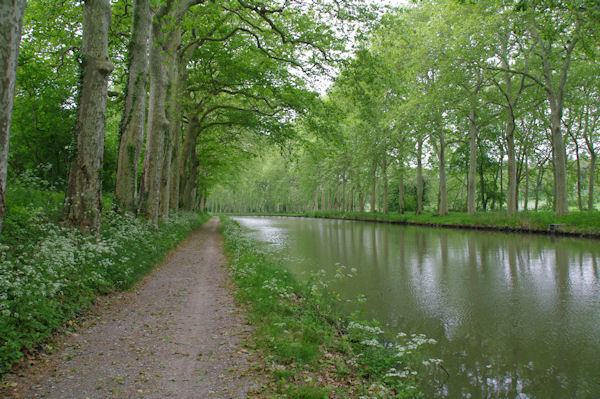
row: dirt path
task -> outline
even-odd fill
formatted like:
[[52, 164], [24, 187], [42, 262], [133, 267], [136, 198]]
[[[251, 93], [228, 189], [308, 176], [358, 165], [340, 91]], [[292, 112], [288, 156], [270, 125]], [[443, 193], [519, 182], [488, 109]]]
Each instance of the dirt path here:
[[261, 386], [261, 379], [253, 370], [254, 359], [242, 346], [242, 340], [249, 332], [250, 328], [235, 305], [228, 287], [229, 282], [223, 266], [225, 262], [222, 239], [218, 232], [218, 218], [213, 218], [171, 252], [158, 268], [137, 285], [135, 291], [119, 294], [99, 314], [90, 327], [82, 329], [68, 338], [60, 351], [52, 355], [44, 362], [28, 369], [21, 377], [9, 376], [8, 381], [14, 388], [13, 397], [76, 398], [234, 398], [252, 396], [251, 391]]

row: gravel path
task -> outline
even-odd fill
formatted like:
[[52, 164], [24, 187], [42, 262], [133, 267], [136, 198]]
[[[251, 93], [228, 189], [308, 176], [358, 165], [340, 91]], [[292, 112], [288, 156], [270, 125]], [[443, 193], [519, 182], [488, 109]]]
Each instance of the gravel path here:
[[235, 398], [253, 396], [251, 392], [262, 385], [258, 362], [242, 345], [250, 330], [241, 312], [234, 304], [224, 266], [225, 262], [222, 239], [218, 232], [218, 218], [213, 218], [171, 252], [159, 266], [130, 292], [116, 294], [109, 302], [96, 310], [97, 317], [90, 319], [90, 325], [69, 336], [58, 351], [31, 367], [25, 369], [21, 376], [8, 376], [7, 381], [12, 387], [9, 394], [17, 398], [43, 397], [48, 398]]

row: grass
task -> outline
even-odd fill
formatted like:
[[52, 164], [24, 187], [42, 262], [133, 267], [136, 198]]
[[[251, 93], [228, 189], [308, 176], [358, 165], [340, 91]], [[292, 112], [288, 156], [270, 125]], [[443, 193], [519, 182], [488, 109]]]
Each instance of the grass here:
[[572, 212], [567, 215], [557, 217], [552, 211], [535, 211], [520, 212], [516, 215], [510, 216], [505, 212], [483, 212], [470, 215], [460, 212], [453, 212], [445, 216], [440, 216], [432, 213], [417, 215], [408, 212], [403, 214], [393, 213], [385, 214], [379, 213], [322, 211], [318, 212], [292, 213], [288, 214], [278, 213], [261, 213], [261, 215], [302, 216], [320, 218], [330, 218], [355, 220], [389, 222], [391, 223], [425, 225], [449, 227], [481, 228], [523, 232], [548, 232], [549, 224], [561, 224], [560, 233], [600, 237], [600, 212], [596, 211]]
[[[206, 215], [187, 213], [172, 214], [167, 222], [161, 224], [158, 229], [147, 221], [109, 211], [103, 212], [103, 225], [99, 238], [87, 236], [60, 224], [63, 195], [49, 188], [29, 184], [25, 185], [13, 184], [7, 194], [7, 213], [1, 239], [0, 258], [0, 375], [11, 370], [12, 366], [24, 359], [25, 355], [42, 349], [44, 343], [58, 330], [69, 327], [73, 319], [90, 307], [98, 296], [116, 290], [128, 289], [153, 267], [168, 251], [207, 219]], [[110, 198], [104, 198], [104, 209], [110, 209]]]
[[[255, 327], [254, 343], [264, 354], [273, 379], [264, 394], [291, 398], [368, 397], [395, 398], [409, 398], [422, 397], [417, 387], [422, 377], [436, 370], [440, 362], [437, 358], [425, 360], [420, 347], [435, 342], [421, 335], [410, 335], [400, 334], [395, 342], [385, 342], [381, 339], [383, 332], [376, 321], [368, 322], [358, 320], [357, 315], [346, 315], [341, 312], [338, 296], [327, 293], [327, 284], [321, 275], [314, 276], [306, 282], [300, 282], [275, 259], [261, 250], [261, 246], [247, 237], [237, 223], [227, 218], [222, 218], [226, 249], [232, 274], [237, 286], [236, 295], [238, 300], [247, 306], [250, 321]], [[345, 270], [345, 274], [352, 274], [353, 270]]]

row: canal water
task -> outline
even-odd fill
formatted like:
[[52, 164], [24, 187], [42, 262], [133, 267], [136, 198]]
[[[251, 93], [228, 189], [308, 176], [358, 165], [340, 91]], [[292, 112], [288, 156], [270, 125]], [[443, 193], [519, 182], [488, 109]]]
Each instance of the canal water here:
[[357, 269], [353, 278], [333, 281], [332, 289], [340, 290], [347, 299], [364, 293], [368, 301], [361, 306], [366, 319], [378, 319], [392, 337], [399, 332], [422, 333], [439, 342], [429, 349], [429, 356], [442, 359], [449, 376], [439, 370], [426, 378], [423, 388], [427, 397], [476, 398], [600, 398], [600, 242], [591, 240], [517, 234], [431, 228], [336, 220], [278, 217], [235, 217], [252, 237], [265, 243], [285, 266], [300, 277], [323, 269], [332, 277], [340, 265]]

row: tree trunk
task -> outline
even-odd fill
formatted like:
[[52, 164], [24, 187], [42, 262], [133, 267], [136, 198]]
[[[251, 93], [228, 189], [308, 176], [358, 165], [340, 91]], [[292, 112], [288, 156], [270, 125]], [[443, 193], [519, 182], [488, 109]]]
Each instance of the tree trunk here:
[[566, 166], [566, 157], [564, 141], [561, 129], [562, 112], [562, 108], [555, 99], [550, 98], [551, 104], [552, 147], [553, 151], [553, 162], [555, 179], [554, 186], [555, 195], [554, 199], [556, 215], [560, 216], [568, 214], [567, 177]]
[[517, 213], [519, 210], [519, 201], [520, 185], [522, 180], [522, 176], [523, 166], [526, 150], [524, 148], [521, 152], [517, 166], [517, 174], [515, 192], [516, 190], [515, 199], [515, 206]]
[[440, 216], [444, 216], [448, 214], [447, 197], [447, 189], [445, 163], [445, 147], [446, 145], [443, 131], [441, 130], [438, 132], [439, 142], [438, 158], [439, 162], [439, 201], [438, 212]]
[[[501, 149], [500, 160], [500, 168], [499, 166], [500, 173], [500, 198], [504, 197], [503, 196], [503, 165], [504, 157], [503, 159], [504, 154], [502, 150]], [[500, 210], [502, 207], [502, 201], [500, 201]]]
[[341, 191], [342, 189], [341, 202], [341, 210], [342, 212], [346, 212], [347, 208], [346, 203], [346, 173], [344, 170], [342, 177], [342, 184]]
[[514, 135], [515, 126], [513, 117], [510, 111], [508, 111], [505, 129], [505, 135], [507, 143], [508, 169], [507, 205], [507, 211], [508, 215], [514, 215], [517, 211], [517, 202], [516, 198], [517, 188], [517, 174], [515, 148]]
[[469, 116], [469, 163], [468, 168], [467, 191], [467, 211], [468, 215], [473, 215], [476, 209], [475, 205], [476, 185], [475, 180], [476, 176], [477, 156], [477, 128], [475, 120], [476, 116], [474, 103], [472, 101]]
[[401, 214], [405, 213], [404, 212], [404, 198], [405, 194], [404, 185], [404, 170], [403, 165], [401, 160], [400, 159], [399, 173], [398, 178], [399, 182], [398, 195], [398, 212]]
[[195, 175], [192, 179], [192, 174], [196, 173], [194, 165], [196, 154], [196, 142], [199, 132], [200, 126], [200, 122], [196, 113], [193, 113], [189, 118], [189, 122], [184, 135], [179, 161], [179, 205], [185, 209], [189, 209], [191, 199], [190, 197], [192, 189], [191, 185], [195, 183]]
[[113, 69], [108, 53], [108, 32], [111, 20], [110, 0], [88, 0], [84, 3], [83, 11], [82, 62], [81, 68], [82, 78], [78, 101], [77, 120], [75, 128], [76, 146], [70, 166], [64, 206], [64, 215], [71, 224], [87, 232], [99, 232], [101, 217], [101, 178], [104, 144], [108, 78]]
[[418, 215], [422, 214], [423, 210], [423, 189], [422, 162], [422, 152], [423, 140], [419, 139], [417, 143], [417, 178], [416, 176], [417, 182], [417, 201], [416, 214]]
[[479, 172], [480, 184], [480, 191], [481, 203], [483, 211], [486, 212], [487, 210], [487, 199], [485, 190], [485, 186], [484, 171], [483, 165], [479, 165], [481, 166], [478, 168]]
[[115, 193], [116, 205], [123, 210], [135, 212], [137, 205], [138, 165], [143, 143], [146, 112], [146, 95], [148, 80], [148, 47], [152, 16], [148, 0], [134, 0], [132, 32], [128, 53], [129, 61], [128, 80], [125, 99], [125, 104], [119, 132], [120, 136], [117, 166]]
[[528, 160], [528, 156], [529, 155], [525, 154], [525, 163], [524, 167], [525, 175], [525, 184], [523, 209], [524, 211], [528, 211], [528, 207], [529, 187], [529, 179]]
[[370, 211], [371, 213], [375, 213], [376, 197], [376, 165], [377, 164], [373, 165], [372, 173], [371, 192], [371, 207]]
[[189, 211], [193, 210], [197, 187], [198, 164], [198, 160], [196, 158], [196, 149], [194, 145], [192, 148], [191, 158], [188, 165], [189, 169], [189, 173], [185, 175], [183, 183], [183, 188], [182, 208]]
[[[169, 198], [169, 208], [175, 211], [179, 209], [180, 197], [180, 172], [181, 158], [182, 124], [181, 120], [182, 114], [182, 108], [181, 101], [175, 98], [175, 108], [174, 115], [175, 117], [173, 133], [173, 141], [171, 165], [170, 187]], [[180, 75], [178, 79], [178, 88], [184, 82], [183, 77]]]
[[152, 35], [150, 55], [150, 87], [146, 147], [140, 192], [140, 209], [146, 217], [154, 223], [158, 223], [161, 193], [161, 181], [165, 150], [165, 137], [168, 133], [169, 123], [167, 116], [167, 100], [169, 85], [169, 80], [174, 63], [174, 55], [179, 29], [172, 30], [165, 25], [172, 25], [174, 17], [165, 11], [159, 16], [155, 16], [152, 25]]
[[535, 201], [534, 205], [534, 209], [537, 213], [539, 202], [539, 192], [541, 184], [543, 178], [544, 170], [543, 166], [541, 166], [538, 170], [538, 175], [536, 183]]
[[2, 231], [3, 221], [5, 213], [5, 197], [10, 131], [16, 83], [19, 47], [21, 36], [22, 25], [26, 0], [3, 0], [0, 3], [0, 69], [2, 72], [2, 77], [0, 80], [0, 232]]
[[384, 214], [388, 214], [389, 213], [388, 202], [388, 187], [387, 166], [387, 161], [385, 153], [383, 156], [382, 167], [383, 189], [383, 203], [382, 210]]
[[[514, 215], [517, 211], [517, 182], [516, 159], [515, 143], [514, 138], [515, 127], [514, 104], [515, 101], [511, 99], [512, 85], [512, 76], [509, 72], [505, 72], [504, 77], [505, 89], [507, 105], [504, 136], [506, 141], [507, 148], [508, 166], [507, 202], [507, 215]], [[509, 67], [505, 57], [501, 57], [503, 68], [508, 69]], [[506, 42], [503, 42], [503, 52], [506, 56]]]
[[[554, 200], [556, 215], [560, 216], [568, 213], [567, 175], [566, 166], [566, 154], [564, 140], [561, 129], [563, 109], [563, 102], [572, 52], [579, 39], [579, 35], [573, 35], [572, 40], [568, 42], [562, 61], [560, 72], [551, 67], [551, 61], [556, 55], [552, 54], [553, 46], [543, 46], [542, 64], [543, 76], [546, 84], [545, 88], [551, 112], [551, 140], [553, 152], [553, 164], [555, 180], [554, 182], [555, 190]], [[560, 77], [557, 87], [555, 85], [556, 77], [558, 72]]]
[[174, 210], [178, 210], [180, 202], [181, 176], [182, 142], [182, 117], [181, 90], [186, 78], [186, 69], [184, 64], [184, 60], [180, 58], [177, 65], [177, 70], [178, 74], [176, 79], [177, 83], [176, 88], [172, 93], [171, 103], [173, 107], [173, 132], [172, 136], [173, 142], [173, 155], [171, 159], [171, 171], [169, 201], [169, 207]]
[[588, 210], [594, 210], [594, 184], [595, 184], [594, 180], [596, 161], [596, 154], [592, 151], [590, 151], [590, 166], [589, 170], [588, 203]]
[[352, 181], [350, 188], [349, 200], [349, 204], [348, 208], [350, 212], [354, 212], [354, 198], [355, 194], [354, 193], [355, 191], [354, 186], [355, 186], [353, 182]]
[[175, 62], [177, 58], [176, 56], [177, 48], [180, 42], [181, 36], [181, 29], [178, 29], [171, 45], [171, 50], [173, 54], [173, 65], [170, 71], [168, 93], [167, 97], [168, 99], [167, 110], [170, 123], [165, 135], [164, 142], [165, 151], [163, 155], [163, 163], [162, 167], [159, 206], [159, 214], [160, 218], [167, 221], [170, 205], [171, 190], [170, 186], [171, 180], [171, 166], [177, 154], [174, 151], [175, 146], [174, 142], [179, 140], [181, 129], [181, 107], [178, 97], [180, 91], [179, 82], [179, 73], [178, 69], [179, 63]]
[[571, 130], [568, 126], [567, 131], [571, 138], [572, 138], [575, 145], [576, 163], [577, 190], [577, 194], [578, 206], [579, 211], [583, 210], [581, 182], [581, 170], [580, 161], [579, 148], [579, 144], [575, 136]]

